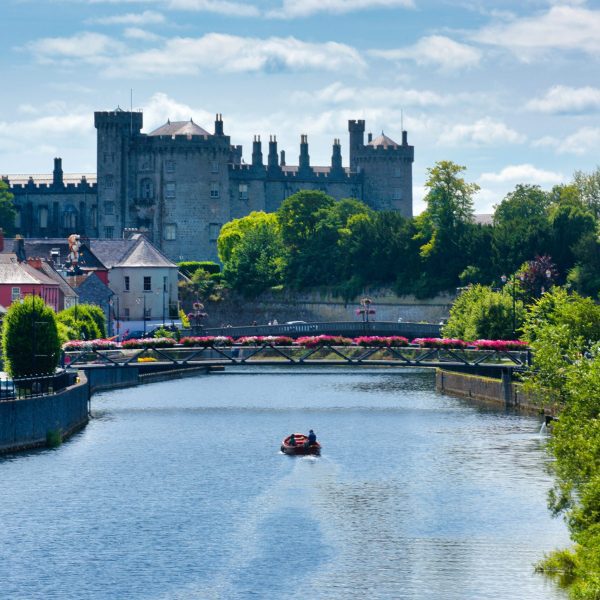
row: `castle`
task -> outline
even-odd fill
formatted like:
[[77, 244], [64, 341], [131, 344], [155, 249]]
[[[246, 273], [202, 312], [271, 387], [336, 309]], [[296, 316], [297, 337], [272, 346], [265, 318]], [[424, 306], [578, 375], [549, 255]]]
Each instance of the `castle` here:
[[143, 113], [118, 110], [94, 113], [97, 135], [97, 175], [64, 176], [61, 159], [55, 159], [52, 177], [34, 176], [3, 176], [15, 198], [17, 232], [26, 237], [66, 237], [75, 232], [85, 237], [105, 239], [123, 237], [130, 230], [142, 231], [172, 260], [216, 259], [216, 241], [223, 223], [256, 211], [275, 211], [284, 199], [300, 190], [320, 190], [338, 199], [350, 197], [360, 199], [376, 210], [396, 210], [406, 217], [412, 217], [412, 167], [415, 147], [408, 145], [406, 131], [402, 131], [402, 143], [398, 144], [383, 134], [374, 139], [370, 133], [365, 145], [365, 120], [349, 120], [349, 167], [343, 167], [340, 140], [334, 139], [330, 166], [311, 166], [307, 135], [301, 136], [298, 166], [287, 165], [284, 151], [279, 152], [276, 137], [270, 137], [265, 163], [260, 137], [254, 136], [251, 163], [242, 161], [242, 146], [233, 146], [225, 132], [221, 115], [216, 116], [213, 135], [192, 121], [169, 122], [148, 134], [142, 133]]

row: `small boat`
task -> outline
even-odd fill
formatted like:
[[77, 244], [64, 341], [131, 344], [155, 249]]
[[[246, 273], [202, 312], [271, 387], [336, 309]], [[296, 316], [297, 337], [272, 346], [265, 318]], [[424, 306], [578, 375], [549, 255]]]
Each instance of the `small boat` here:
[[[306, 435], [299, 433], [289, 434], [282, 442], [281, 447], [281, 452], [288, 455], [319, 455], [321, 451], [321, 445], [317, 442], [308, 446], [305, 445], [308, 439]], [[291, 445], [289, 442], [293, 434], [295, 441], [295, 445]]]

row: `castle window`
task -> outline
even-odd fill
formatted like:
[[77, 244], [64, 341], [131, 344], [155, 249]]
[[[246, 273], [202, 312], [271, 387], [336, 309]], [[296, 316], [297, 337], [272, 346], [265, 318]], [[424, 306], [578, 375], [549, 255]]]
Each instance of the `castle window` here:
[[39, 225], [40, 229], [44, 229], [48, 227], [48, 208], [44, 206], [43, 206], [39, 208]]
[[104, 228], [105, 234], [104, 238], [105, 237], [107, 239], [113, 239], [114, 233], [114, 227], [112, 226], [108, 226]]
[[176, 189], [175, 184], [174, 182], [167, 182], [165, 186], [165, 197], [167, 198], [171, 198], [171, 199], [175, 198], [175, 193]]
[[109, 155], [108, 153], [104, 153], [103, 156], [103, 160], [106, 164], [107, 161], [108, 163]]
[[113, 215], [115, 212], [115, 206], [114, 202], [105, 202], [104, 205], [104, 213], [107, 215]]
[[212, 183], [210, 189], [210, 197], [213, 198], [218, 198], [220, 197], [220, 193], [219, 184], [215, 183]]
[[403, 177], [402, 176], [402, 169], [400, 168], [395, 168], [394, 171], [394, 177], [399, 178]]
[[64, 229], [72, 230], [73, 233], [77, 226], [77, 213], [75, 208], [71, 205], [67, 205], [64, 210], [62, 214], [62, 225]]
[[215, 161], [212, 161], [211, 164], [211, 173], [218, 173], [219, 171], [219, 162]]
[[109, 189], [113, 188], [114, 182], [114, 176], [112, 175], [106, 175], [104, 180], [105, 186], [108, 190]]
[[175, 161], [173, 160], [169, 160], [165, 161], [165, 169], [167, 173], [174, 173], [175, 171]]
[[93, 228], [97, 228], [98, 223], [97, 212], [97, 206], [92, 206], [90, 210], [90, 226]]
[[20, 287], [12, 287], [11, 290], [11, 303], [20, 300], [21, 295], [20, 292]]
[[239, 184], [239, 199], [244, 201], [248, 200], [248, 185], [246, 184]]
[[403, 190], [399, 188], [395, 188], [393, 191], [393, 200], [402, 200], [403, 196], [402, 191]]
[[143, 281], [143, 288], [144, 292], [147, 292], [152, 291], [151, 282], [151, 276], [144, 276]]
[[22, 224], [21, 221], [21, 211], [19, 207], [15, 207], [16, 209], [14, 220], [14, 224], [15, 228], [20, 228]]
[[140, 192], [141, 198], [146, 199], [152, 199], [154, 196], [154, 188], [152, 180], [149, 178], [145, 178], [141, 181], [140, 188]]
[[220, 231], [221, 227], [221, 223], [210, 223], [209, 226], [209, 235], [210, 241], [216, 241], [218, 238]]
[[165, 227], [165, 240], [172, 241], [176, 239], [177, 228], [177, 224], [166, 224]]

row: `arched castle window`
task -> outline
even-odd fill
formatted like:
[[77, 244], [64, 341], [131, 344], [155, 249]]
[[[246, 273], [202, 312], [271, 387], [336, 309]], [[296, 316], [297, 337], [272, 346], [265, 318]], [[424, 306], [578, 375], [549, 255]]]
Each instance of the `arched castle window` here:
[[77, 226], [77, 211], [74, 206], [68, 204], [64, 209], [62, 213], [62, 228], [72, 230], [72, 233], [74, 233]]
[[154, 188], [153, 181], [149, 178], [145, 178], [141, 180], [140, 187], [140, 194], [141, 198], [146, 199], [150, 199], [154, 198]]

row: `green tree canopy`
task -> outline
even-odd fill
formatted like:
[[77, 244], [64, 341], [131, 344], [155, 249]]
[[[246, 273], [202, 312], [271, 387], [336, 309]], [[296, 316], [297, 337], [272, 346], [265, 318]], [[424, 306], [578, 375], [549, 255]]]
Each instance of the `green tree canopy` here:
[[4, 181], [0, 180], [0, 227], [4, 230], [5, 234], [12, 235], [14, 232], [14, 221], [16, 214], [16, 210], [13, 201], [14, 197], [12, 193], [10, 193], [8, 185]]
[[14, 302], [8, 310], [3, 322], [2, 339], [3, 354], [7, 371], [14, 377], [23, 377], [41, 374], [53, 374], [58, 364], [60, 353], [60, 343], [57, 328], [56, 315], [52, 309], [45, 304], [42, 298], [34, 295], [29, 295], [21, 302]]

